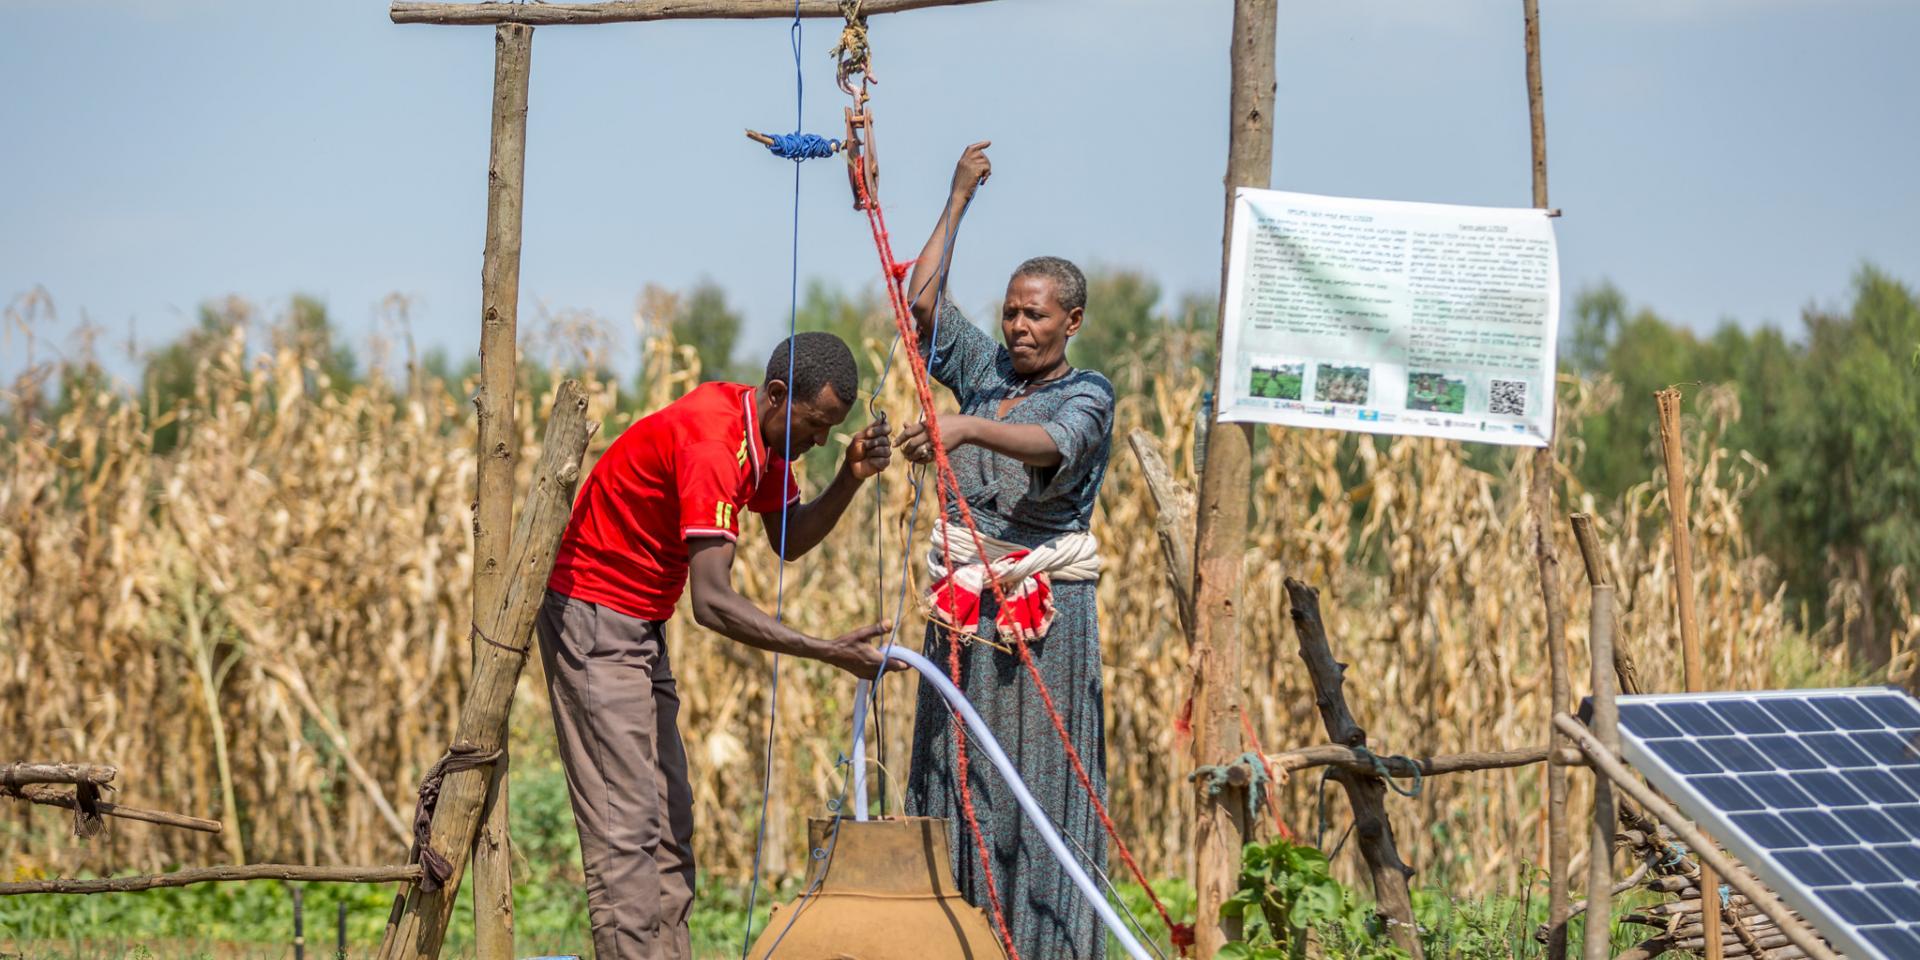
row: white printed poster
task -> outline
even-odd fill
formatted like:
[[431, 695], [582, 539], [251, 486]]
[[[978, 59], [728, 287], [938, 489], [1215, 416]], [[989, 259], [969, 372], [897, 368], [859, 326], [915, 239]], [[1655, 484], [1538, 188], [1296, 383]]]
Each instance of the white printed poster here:
[[1227, 379], [1218, 406], [1220, 419], [1545, 447], [1551, 437], [1559, 295], [1557, 248], [1546, 211], [1341, 198], [1243, 188], [1236, 195], [1223, 336]]

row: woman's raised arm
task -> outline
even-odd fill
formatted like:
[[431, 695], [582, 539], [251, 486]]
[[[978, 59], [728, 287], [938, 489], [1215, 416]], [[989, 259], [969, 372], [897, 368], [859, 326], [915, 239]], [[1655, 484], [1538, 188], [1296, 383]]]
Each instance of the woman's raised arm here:
[[977, 189], [991, 174], [991, 164], [985, 152], [991, 141], [981, 141], [967, 147], [957, 162], [947, 204], [912, 269], [908, 284], [911, 308], [916, 319], [919, 336], [923, 342], [930, 336], [937, 299], [952, 258], [955, 237], [963, 211]]

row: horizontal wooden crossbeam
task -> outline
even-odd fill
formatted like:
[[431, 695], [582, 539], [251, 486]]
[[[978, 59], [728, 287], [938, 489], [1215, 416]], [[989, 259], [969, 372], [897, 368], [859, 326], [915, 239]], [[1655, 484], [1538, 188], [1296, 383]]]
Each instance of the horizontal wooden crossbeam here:
[[0, 788], [14, 789], [29, 784], [80, 784], [109, 785], [117, 775], [117, 768], [110, 765], [20, 762], [0, 764]]
[[[1545, 746], [1512, 750], [1467, 753], [1416, 758], [1385, 756], [1379, 758], [1389, 773], [1396, 778], [1509, 768], [1542, 763], [1548, 760], [1549, 752]], [[1345, 745], [1327, 744], [1290, 750], [1266, 756], [1270, 763], [1289, 771], [1319, 766], [1338, 766], [1356, 773], [1372, 774], [1377, 771], [1368, 760]]]
[[411, 882], [421, 877], [421, 867], [417, 864], [386, 866], [347, 866], [337, 867], [267, 864], [189, 869], [164, 874], [75, 880], [71, 879], [0, 883], [0, 896], [31, 894], [89, 894], [136, 891], [222, 881], [276, 880], [314, 882], [353, 882], [364, 883]]
[[[517, 23], [533, 26], [598, 24], [697, 19], [774, 19], [794, 17], [797, 5], [789, 0], [609, 0], [587, 3], [450, 3], [397, 0], [390, 7], [391, 21], [397, 24], [486, 25]], [[894, 13], [927, 8], [985, 2], [989, 0], [866, 0], [860, 8], [865, 15]], [[806, 18], [841, 17], [840, 5], [834, 0], [800, 0], [797, 13]]]
[[[128, 806], [100, 800], [93, 805], [101, 815], [209, 833], [220, 833], [224, 827], [220, 821]], [[8, 793], [0, 793], [0, 796], [12, 796], [27, 802], [73, 810], [76, 803], [73, 791], [53, 792], [28, 788]]]

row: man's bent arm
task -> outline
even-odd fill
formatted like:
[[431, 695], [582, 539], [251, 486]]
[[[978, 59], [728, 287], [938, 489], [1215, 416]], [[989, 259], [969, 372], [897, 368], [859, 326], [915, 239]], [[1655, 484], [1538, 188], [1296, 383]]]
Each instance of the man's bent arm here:
[[783, 625], [731, 588], [731, 566], [735, 552], [734, 542], [720, 537], [689, 538], [689, 583], [694, 617], [701, 626], [758, 649], [822, 661], [869, 679], [877, 675], [882, 659], [878, 650], [866, 641], [885, 634], [885, 625], [874, 625], [830, 640], [815, 638]]
[[822, 493], [811, 501], [794, 506], [787, 511], [783, 543], [781, 514], [776, 512], [761, 515], [777, 553], [786, 561], [792, 561], [807, 553], [820, 543], [837, 523], [861, 485], [849, 466], [843, 462], [834, 479]]

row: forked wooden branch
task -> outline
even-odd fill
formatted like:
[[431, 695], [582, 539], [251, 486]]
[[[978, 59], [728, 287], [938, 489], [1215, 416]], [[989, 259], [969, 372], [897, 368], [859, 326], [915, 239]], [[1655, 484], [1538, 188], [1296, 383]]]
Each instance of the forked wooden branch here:
[[59, 763], [18, 762], [0, 765], [0, 788], [16, 788], [31, 784], [80, 784], [109, 785], [117, 776], [117, 768], [110, 765]]
[[[395, 24], [482, 25], [517, 23], [533, 26], [601, 24], [692, 19], [783, 19], [795, 16], [796, 4], [787, 0], [611, 0], [588, 3], [446, 3], [399, 0], [391, 5], [390, 18]], [[989, 2], [985, 0], [866, 0], [861, 6], [862, 15], [886, 14], [936, 7]], [[798, 13], [805, 18], [842, 17], [837, 0], [800, 0]]]
[[1193, 534], [1195, 527], [1195, 497], [1189, 485], [1175, 478], [1165, 459], [1158, 439], [1146, 431], [1136, 428], [1128, 434], [1128, 442], [1140, 464], [1156, 509], [1155, 526], [1166, 567], [1169, 585], [1173, 592], [1183, 633], [1191, 639], [1193, 619]]
[[376, 883], [416, 880], [422, 869], [417, 865], [327, 867], [298, 865], [256, 864], [252, 865], [189, 869], [165, 874], [89, 879], [52, 880], [0, 883], [0, 896], [35, 894], [90, 894], [139, 891], [212, 882], [263, 880]]
[[[1415, 872], [1399, 858], [1385, 804], [1386, 784], [1370, 771], [1363, 774], [1342, 767], [1332, 776], [1345, 787], [1353, 811], [1356, 842], [1372, 877], [1379, 912], [1388, 920], [1389, 933], [1396, 944], [1416, 960], [1424, 957], [1412, 911], [1408, 879]], [[1284, 582], [1291, 602], [1291, 617], [1300, 642], [1300, 654], [1311, 676], [1317, 705], [1330, 739], [1349, 748], [1366, 747], [1367, 734], [1353, 716], [1345, 700], [1343, 690], [1345, 666], [1334, 659], [1321, 617], [1316, 589], [1290, 577]]]
[[[97, 812], [106, 816], [210, 833], [220, 833], [223, 827], [220, 821], [161, 811], [150, 810], [97, 800], [94, 807]], [[71, 810], [75, 809], [75, 799], [71, 792], [51, 792], [29, 788], [5, 794], [27, 802]]]
[[[1611, 581], [1606, 569], [1604, 556], [1590, 515], [1575, 512], [1571, 517], [1571, 522], [1582, 557], [1589, 584], [1594, 587], [1611, 585]], [[1643, 688], [1638, 679], [1636, 666], [1625, 644], [1615, 640], [1612, 651], [1612, 660], [1619, 693], [1629, 695], [1643, 693]]]
[[[533, 622], [542, 601], [555, 554], [570, 513], [584, 451], [599, 425], [586, 417], [587, 401], [578, 382], [567, 380], [559, 386], [528, 496], [518, 515], [507, 567], [509, 580], [498, 605], [474, 627], [492, 641], [475, 645], [472, 681], [454, 734], [454, 746], [469, 754], [493, 754], [504, 742], [513, 693], [532, 643]], [[383, 958], [437, 958], [478, 826], [490, 776], [487, 764], [446, 774], [431, 821], [430, 844], [448, 862], [452, 872], [445, 885], [430, 893], [414, 885], [396, 903], [379, 956]]]

